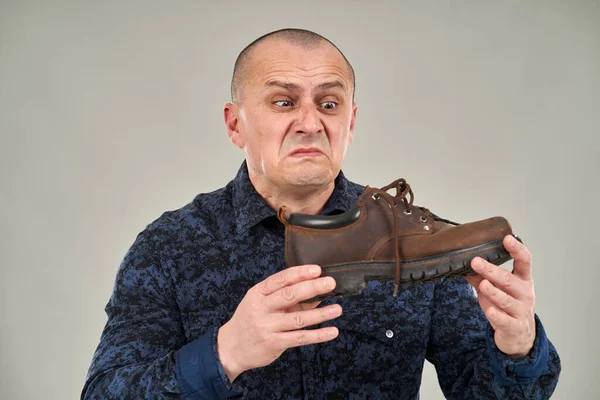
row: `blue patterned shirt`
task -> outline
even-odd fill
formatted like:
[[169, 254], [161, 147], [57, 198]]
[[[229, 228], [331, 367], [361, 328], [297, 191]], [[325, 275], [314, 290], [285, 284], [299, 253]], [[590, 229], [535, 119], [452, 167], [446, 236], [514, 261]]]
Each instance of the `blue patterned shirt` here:
[[[235, 178], [222, 189], [196, 196], [193, 201], [178, 210], [166, 212], [141, 232], [125, 256], [117, 274], [113, 292], [105, 309], [108, 319], [93, 357], [81, 399], [211, 399], [231, 397], [254, 399], [414, 399], [418, 397], [424, 361], [428, 360], [435, 366], [441, 388], [448, 399], [547, 399], [553, 393], [560, 373], [560, 359], [536, 315], [537, 334], [533, 349], [527, 357], [512, 360], [497, 349], [493, 340], [493, 331], [486, 319], [469, 284], [463, 278], [432, 283], [402, 286], [397, 297], [393, 297], [393, 282], [371, 282], [361, 296], [324, 301], [322, 305], [338, 302], [344, 311], [340, 317], [317, 326], [335, 325], [340, 335], [330, 342], [288, 349], [271, 365], [244, 372], [230, 383], [216, 354], [217, 329], [229, 320], [248, 289], [284, 267], [284, 226], [252, 186], [245, 161]], [[348, 181], [341, 172], [335, 181], [335, 188], [322, 213], [331, 214], [347, 210], [354, 204], [364, 187]]]

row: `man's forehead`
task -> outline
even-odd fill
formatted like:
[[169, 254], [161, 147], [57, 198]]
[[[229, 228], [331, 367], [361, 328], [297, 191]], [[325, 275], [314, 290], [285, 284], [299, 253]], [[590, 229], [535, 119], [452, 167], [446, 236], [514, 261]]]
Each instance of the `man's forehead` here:
[[336, 75], [346, 80], [351, 80], [350, 72], [345, 60], [336, 48], [326, 42], [311, 46], [301, 46], [281, 41], [270, 41], [262, 43], [254, 49], [249, 58], [247, 67], [248, 77], [259, 78], [261, 85], [266, 85], [273, 81], [281, 81], [284, 77], [298, 73], [308, 76], [312, 74], [325, 74]]

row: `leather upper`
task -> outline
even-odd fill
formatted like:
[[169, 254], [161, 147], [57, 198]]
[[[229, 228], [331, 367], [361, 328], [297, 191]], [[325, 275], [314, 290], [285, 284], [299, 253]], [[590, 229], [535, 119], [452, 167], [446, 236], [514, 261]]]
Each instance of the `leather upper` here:
[[[318, 264], [323, 266], [356, 261], [394, 260], [394, 216], [390, 204], [377, 195], [381, 190], [367, 187], [353, 208], [343, 214], [332, 216], [310, 216], [291, 214], [289, 221], [284, 221], [286, 228], [286, 264], [290, 266], [308, 264]], [[475, 246], [495, 240], [501, 239], [512, 232], [510, 225], [504, 217], [494, 217], [479, 221], [460, 224], [431, 215], [426, 208], [399, 201], [395, 204], [397, 217], [399, 257], [403, 260], [418, 259]]]

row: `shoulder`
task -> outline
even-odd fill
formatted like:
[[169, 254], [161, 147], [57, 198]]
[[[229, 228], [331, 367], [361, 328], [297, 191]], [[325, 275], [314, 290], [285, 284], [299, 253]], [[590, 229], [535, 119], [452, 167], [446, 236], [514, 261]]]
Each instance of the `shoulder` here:
[[190, 202], [177, 209], [166, 211], [146, 226], [140, 235], [151, 241], [156, 247], [163, 247], [176, 243], [183, 245], [195, 242], [201, 238], [213, 238], [228, 224], [232, 218], [231, 183], [221, 188], [211, 192], [197, 194]]

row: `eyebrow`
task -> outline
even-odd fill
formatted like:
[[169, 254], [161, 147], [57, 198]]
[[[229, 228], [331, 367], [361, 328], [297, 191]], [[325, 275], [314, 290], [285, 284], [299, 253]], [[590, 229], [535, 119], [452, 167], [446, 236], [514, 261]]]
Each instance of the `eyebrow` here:
[[[291, 91], [298, 91], [301, 89], [300, 86], [294, 83], [278, 81], [279, 80], [271, 80], [266, 82], [265, 86], [265, 90], [273, 87], [277, 87], [285, 89]], [[338, 80], [334, 80], [336, 81], [325, 82], [317, 86], [316, 89], [323, 90], [334, 88], [339, 88], [345, 91], [347, 86], [342, 82]]]
[[334, 88], [339, 88], [343, 90], [344, 92], [346, 89], [346, 85], [342, 82], [338, 80], [334, 80], [336, 81], [326, 82], [321, 84], [317, 86], [317, 90], [318, 89], [324, 90]]

